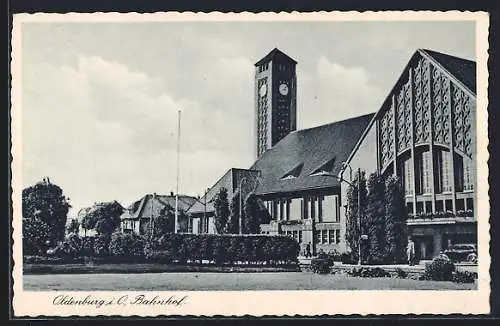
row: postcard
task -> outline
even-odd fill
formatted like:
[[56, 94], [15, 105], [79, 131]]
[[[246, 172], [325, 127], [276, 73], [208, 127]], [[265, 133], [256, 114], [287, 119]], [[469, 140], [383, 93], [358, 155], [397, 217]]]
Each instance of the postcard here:
[[407, 314], [488, 314], [490, 285], [488, 166], [488, 14], [483, 12], [388, 12], [246, 13], [122, 13], [14, 14], [12, 37], [11, 137], [12, 145], [13, 308], [15, 316], [251, 316]]

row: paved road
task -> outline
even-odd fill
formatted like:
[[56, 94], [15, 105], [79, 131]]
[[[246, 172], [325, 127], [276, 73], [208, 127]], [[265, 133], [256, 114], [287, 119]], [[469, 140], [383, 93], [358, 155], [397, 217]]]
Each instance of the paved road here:
[[386, 278], [356, 278], [343, 275], [320, 275], [309, 272], [289, 272], [285, 273], [156, 273], [134, 274], [90, 274], [24, 275], [24, 289], [28, 291], [55, 290], [63, 291], [68, 290], [84, 291], [103, 290], [119, 290], [123, 291], [130, 290], [138, 291], [145, 290], [165, 291], [174, 290], [188, 291], [223, 290], [387, 290], [393, 289], [397, 290], [410, 289], [423, 290], [459, 290], [476, 289], [475, 284], [457, 284], [450, 282], [420, 281], [408, 279]]

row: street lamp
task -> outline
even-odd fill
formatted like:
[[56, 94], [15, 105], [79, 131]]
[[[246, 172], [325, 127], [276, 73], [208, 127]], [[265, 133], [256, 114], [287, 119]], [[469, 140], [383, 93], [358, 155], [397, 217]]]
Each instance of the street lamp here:
[[[361, 170], [362, 169], [358, 168], [358, 183], [357, 196], [358, 216], [358, 220], [357, 218], [358, 226], [358, 265], [361, 265], [361, 240], [365, 240], [368, 239], [368, 235], [362, 235], [361, 224], [361, 204], [360, 206], [361, 201], [360, 192], [361, 194], [360, 182]], [[346, 167], [348, 167], [350, 171], [350, 178], [351, 182], [347, 182], [346, 180], [341, 177], [337, 177], [340, 181], [344, 181], [352, 187], [354, 187], [353, 183], [352, 182], [352, 169], [348, 162], [343, 162], [341, 173], [342, 174]]]
[[243, 182], [247, 180], [247, 179], [248, 178], [244, 177], [240, 180], [239, 187], [239, 233], [241, 236], [242, 232], [242, 186]]

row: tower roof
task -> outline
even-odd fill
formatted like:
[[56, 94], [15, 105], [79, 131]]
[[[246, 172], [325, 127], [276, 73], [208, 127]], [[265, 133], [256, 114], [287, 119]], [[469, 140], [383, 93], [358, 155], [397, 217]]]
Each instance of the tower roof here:
[[281, 51], [277, 48], [274, 48], [272, 51], [256, 63], [255, 62], [255, 66], [258, 66], [262, 64], [273, 60], [277, 58], [284, 59], [291, 62], [295, 64], [298, 62], [296, 61]]

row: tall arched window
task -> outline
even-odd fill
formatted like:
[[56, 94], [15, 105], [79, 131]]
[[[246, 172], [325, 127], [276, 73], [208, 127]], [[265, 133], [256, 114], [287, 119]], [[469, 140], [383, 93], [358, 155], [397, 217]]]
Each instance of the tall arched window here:
[[463, 162], [464, 170], [464, 190], [473, 190], [474, 186], [474, 180], [473, 176], [474, 172], [474, 168], [472, 160], [468, 159], [469, 158], [464, 158]]
[[464, 191], [473, 190], [473, 164], [471, 159], [464, 157], [458, 154], [455, 154], [455, 187], [456, 191], [460, 192]]
[[401, 163], [399, 164], [400, 168], [399, 174], [398, 176], [401, 180], [404, 187], [405, 193], [406, 196], [410, 196], [413, 195], [414, 174], [410, 155], [405, 155], [400, 161]]
[[432, 156], [429, 150], [425, 149], [425, 150], [418, 152], [417, 156], [416, 169], [416, 188], [417, 194], [432, 194], [432, 185], [431, 181], [432, 175]]
[[453, 174], [451, 170], [451, 162], [452, 158], [451, 153], [447, 150], [438, 150], [436, 154], [436, 163], [437, 173], [435, 173], [435, 181], [436, 193], [451, 192], [452, 188], [452, 180]]

